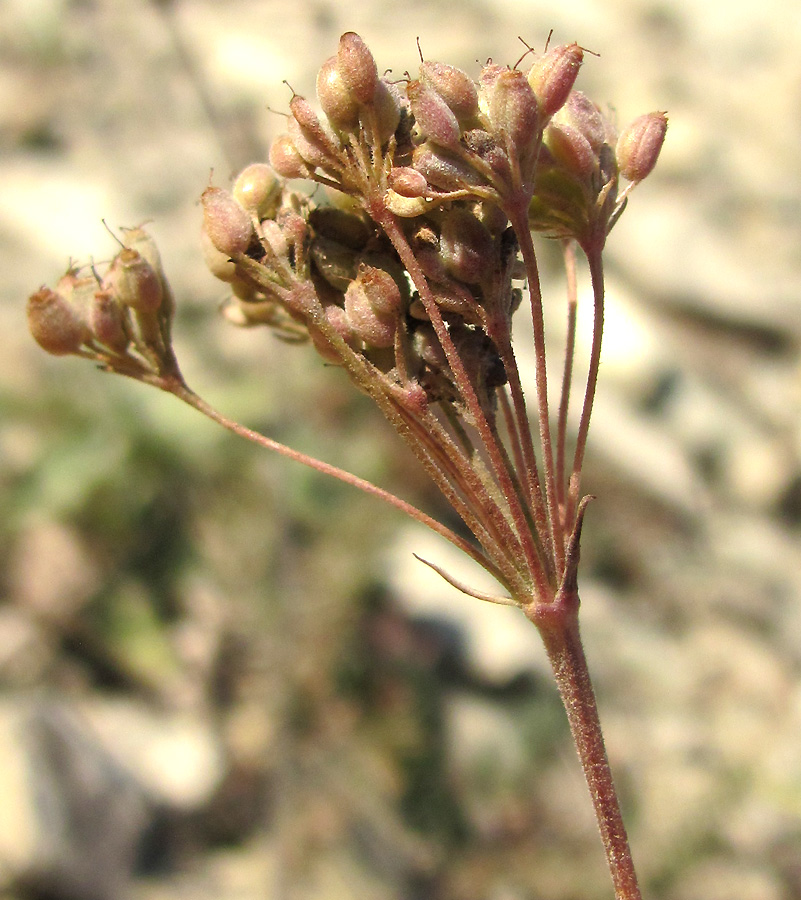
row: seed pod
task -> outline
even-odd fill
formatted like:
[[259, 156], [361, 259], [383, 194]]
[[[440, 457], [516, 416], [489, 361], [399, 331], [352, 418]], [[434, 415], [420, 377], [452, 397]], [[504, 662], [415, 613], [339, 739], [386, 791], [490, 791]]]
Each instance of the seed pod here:
[[244, 254], [250, 245], [253, 235], [252, 218], [230, 193], [220, 188], [208, 187], [201, 196], [201, 202], [203, 209], [203, 227], [212, 243], [218, 250], [232, 258]]
[[375, 314], [383, 318], [396, 318], [402, 310], [403, 300], [401, 292], [396, 281], [390, 273], [383, 269], [361, 262], [357, 275], [357, 281], [363, 288], [368, 301]]
[[515, 148], [520, 157], [533, 148], [538, 133], [539, 121], [537, 98], [522, 72], [511, 69], [504, 69], [489, 81], [485, 89], [488, 118], [494, 134], [499, 137], [503, 135]]
[[461, 135], [461, 130], [458, 120], [443, 98], [435, 91], [419, 81], [411, 81], [407, 86], [407, 94], [416, 123], [423, 136], [438, 145], [451, 148], [458, 146]]
[[113, 291], [108, 289], [103, 289], [95, 292], [89, 315], [89, 325], [96, 340], [117, 354], [123, 354], [129, 346], [130, 338], [123, 310]]
[[341, 37], [336, 57], [338, 70], [345, 86], [357, 103], [367, 104], [373, 101], [378, 80], [377, 66], [370, 50], [360, 36], [353, 32], [346, 32]]
[[413, 167], [419, 171], [426, 179], [429, 185], [442, 191], [452, 191], [461, 190], [471, 186], [484, 184], [484, 179], [478, 172], [462, 159], [449, 154], [444, 148], [437, 147], [434, 143], [427, 142], [416, 147], [413, 153]]
[[537, 98], [541, 116], [547, 118], [555, 114], [566, 101], [575, 83], [583, 58], [583, 51], [577, 43], [552, 48], [536, 61], [528, 72], [527, 79]]
[[388, 178], [388, 183], [391, 189], [404, 197], [417, 198], [425, 196], [428, 186], [425, 177], [416, 169], [406, 166], [398, 166], [391, 169]]
[[440, 252], [447, 269], [456, 279], [469, 284], [480, 282], [494, 268], [495, 256], [492, 237], [486, 227], [468, 211], [462, 208], [456, 207], [447, 212], [443, 218], [440, 236]]
[[546, 144], [554, 159], [560, 163], [567, 171], [584, 179], [589, 177], [595, 169], [597, 158], [588, 140], [575, 128], [567, 124], [560, 124], [553, 121], [548, 125], [545, 134]]
[[111, 291], [119, 303], [139, 311], [150, 313], [157, 311], [161, 305], [163, 297], [163, 291], [161, 279], [147, 260], [137, 251], [126, 247], [114, 258], [103, 281], [103, 287]]
[[61, 294], [43, 285], [39, 290], [29, 297], [27, 305], [27, 315], [29, 331], [38, 344], [47, 352], [54, 355], [65, 355], [78, 352], [82, 345], [90, 336], [86, 323], [79, 311]]
[[255, 163], [248, 166], [237, 176], [232, 189], [232, 194], [234, 198], [245, 210], [258, 219], [272, 219], [276, 214], [280, 200], [281, 190], [281, 184], [270, 166], [263, 163]]
[[362, 340], [370, 347], [378, 349], [389, 348], [394, 345], [394, 338], [398, 323], [397, 316], [380, 316], [375, 310], [370, 300], [370, 294], [362, 281], [358, 279], [352, 282], [345, 293], [344, 308], [346, 315], [355, 335]]
[[342, 131], [352, 131], [358, 126], [359, 118], [359, 104], [348, 89], [338, 68], [336, 56], [332, 56], [324, 62], [317, 74], [316, 85], [317, 96], [321, 107], [332, 126]]
[[353, 249], [337, 241], [332, 240], [321, 235], [317, 235], [312, 241], [309, 252], [315, 267], [328, 284], [340, 291], [345, 291], [355, 276], [357, 269], [356, 256]]
[[401, 115], [401, 104], [396, 87], [380, 79], [377, 84], [373, 101], [378, 127], [377, 141], [383, 146], [395, 133], [400, 123]]
[[636, 183], [644, 179], [654, 168], [665, 139], [667, 127], [667, 115], [663, 112], [654, 112], [637, 117], [621, 134], [617, 143], [616, 154], [620, 173], [630, 181]]
[[285, 133], [278, 136], [271, 145], [269, 153], [269, 160], [270, 164], [277, 174], [287, 179], [300, 178], [307, 178], [312, 174], [313, 170], [305, 160], [298, 150], [289, 134]]
[[476, 86], [472, 79], [461, 69], [450, 65], [434, 62], [422, 62], [420, 69], [420, 79], [423, 84], [432, 89], [442, 98], [461, 124], [469, 122], [478, 115], [478, 94]]
[[603, 115], [597, 105], [581, 91], [572, 91], [563, 106], [554, 118], [554, 122], [570, 125], [582, 134], [588, 141], [594, 152], [598, 153], [601, 147], [606, 140], [609, 129]]

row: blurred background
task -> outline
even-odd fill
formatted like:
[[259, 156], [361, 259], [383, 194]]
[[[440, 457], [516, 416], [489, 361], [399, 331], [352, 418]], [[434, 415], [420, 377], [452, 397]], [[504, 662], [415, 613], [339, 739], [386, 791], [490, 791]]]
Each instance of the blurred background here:
[[[687, 0], [502, 0], [340, 4], [325, 0], [6, 0], [0, 7], [0, 481], [0, 897], [10, 900], [256, 900], [599, 900], [612, 895], [588, 799], [538, 637], [522, 615], [461, 596], [413, 559], [412, 551], [481, 586], [448, 547], [369, 498], [237, 440], [164, 394], [98, 373], [82, 360], [47, 358], [26, 334], [24, 299], [43, 282], [53, 284], [72, 260], [108, 259], [116, 248], [105, 228], [150, 223], [179, 303], [176, 348], [188, 381], [216, 407], [251, 426], [375, 481], [442, 517], [450, 515], [379, 415], [334, 371], [262, 330], [238, 331], [216, 315], [224, 292], [201, 262], [198, 199], [212, 172], [217, 185], [265, 154], [292, 93], [313, 94], [316, 71], [346, 29], [362, 34], [383, 70], [416, 71], [418, 35], [425, 56], [475, 71], [488, 58], [512, 64], [530, 46], [576, 41], [590, 50], [577, 86], [616, 111], [621, 124], [653, 108], [670, 111], [668, 139], [655, 174], [636, 191], [607, 248], [609, 322], [584, 486], [597, 496], [584, 525], [582, 584], [584, 637], [644, 894], [654, 900], [793, 900], [801, 897], [801, 431], [801, 8], [781, 0], [694, 3]], [[550, 334], [558, 365], [563, 289], [553, 248], [542, 245]]]

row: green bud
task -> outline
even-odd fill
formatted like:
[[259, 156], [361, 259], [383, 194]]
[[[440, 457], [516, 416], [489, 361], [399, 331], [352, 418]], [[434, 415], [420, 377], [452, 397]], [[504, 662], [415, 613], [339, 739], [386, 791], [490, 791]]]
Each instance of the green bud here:
[[382, 79], [377, 83], [373, 101], [378, 127], [378, 141], [383, 146], [395, 133], [400, 122], [401, 114], [400, 102], [397, 91], [394, 85], [389, 84]]
[[487, 80], [483, 86], [486, 97], [487, 116], [496, 137], [505, 136], [515, 149], [521, 158], [535, 149], [539, 125], [539, 115], [536, 95], [523, 74], [518, 70], [505, 68]]
[[611, 129], [597, 105], [582, 92], [578, 91], [572, 91], [563, 106], [554, 118], [554, 122], [571, 126], [581, 133], [587, 140], [595, 153], [598, 153], [601, 147], [606, 141]]
[[455, 191], [482, 184], [485, 180], [477, 171], [461, 158], [451, 155], [443, 148], [439, 147], [432, 143], [427, 142], [416, 147], [413, 153], [413, 167], [423, 175], [430, 186], [442, 191]]

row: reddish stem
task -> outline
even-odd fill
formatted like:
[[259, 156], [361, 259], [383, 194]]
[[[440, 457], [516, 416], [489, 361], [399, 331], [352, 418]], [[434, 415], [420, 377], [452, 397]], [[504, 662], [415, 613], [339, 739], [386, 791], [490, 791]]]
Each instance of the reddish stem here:
[[[557, 430], [556, 466], [557, 478], [557, 494], [560, 507], [564, 513], [566, 501], [565, 465], [567, 422], [571, 389], [576, 336], [577, 310], [577, 295], [575, 245], [573, 241], [564, 241], [563, 247], [567, 284], [568, 319], [567, 324], [565, 354]], [[566, 517], [564, 523], [566, 528], [571, 527]]]
[[528, 614], [542, 635], [561, 698], [566, 711], [572, 735], [592, 800], [614, 887], [616, 900], [642, 900], [624, 824], [605, 748], [595, 697], [579, 632], [577, 613], [579, 601], [578, 594], [568, 595], [561, 592], [553, 603], [540, 605]]
[[580, 492], [580, 481], [590, 422], [597, 384], [601, 355], [604, 319], [604, 279], [601, 246], [584, 247], [588, 260], [594, 296], [594, 313], [592, 345], [585, 394], [577, 436], [575, 452], [568, 494], [568, 501], [565, 519], [567, 527], [571, 528], [578, 508]]

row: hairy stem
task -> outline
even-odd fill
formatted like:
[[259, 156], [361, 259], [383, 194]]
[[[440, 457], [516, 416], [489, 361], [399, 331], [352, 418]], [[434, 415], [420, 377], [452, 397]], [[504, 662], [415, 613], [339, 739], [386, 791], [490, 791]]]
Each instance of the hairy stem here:
[[523, 207], [519, 203], [513, 204], [506, 210], [518, 240], [527, 275], [532, 321], [535, 355], [535, 373], [538, 408], [538, 417], [551, 541], [557, 579], [563, 574], [565, 565], [565, 555], [564, 538], [558, 506], [553, 446], [550, 427], [543, 309], [538, 266], [528, 221], [528, 204]]
[[382, 500], [429, 528], [452, 543], [489, 572], [503, 585], [507, 586], [506, 580], [496, 566], [480, 550], [439, 522], [406, 501], [362, 478], [289, 447], [230, 419], [214, 408], [188, 387], [182, 379], [173, 376], [159, 380], [158, 385], [162, 390], [172, 394], [227, 430], [266, 449], [271, 450], [317, 471], [335, 478]]
[[641, 895], [605, 747], [594, 693], [578, 627], [579, 596], [574, 586], [560, 591], [551, 604], [539, 604], [527, 613], [537, 626], [543, 638], [593, 804], [615, 890], [616, 900], [641, 900]]

